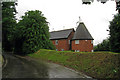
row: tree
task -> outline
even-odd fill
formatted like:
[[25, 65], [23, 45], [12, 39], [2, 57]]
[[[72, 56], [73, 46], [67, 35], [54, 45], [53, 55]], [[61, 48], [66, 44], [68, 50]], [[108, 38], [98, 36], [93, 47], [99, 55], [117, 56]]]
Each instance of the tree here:
[[17, 35], [16, 38], [16, 42], [15, 42], [16, 44], [15, 49], [16, 47], [15, 51], [16, 50], [15, 52], [20, 52], [25, 54], [32, 53], [33, 53], [39, 50], [40, 49], [54, 49], [54, 47], [50, 40], [49, 39], [49, 31], [48, 22], [47, 22], [45, 17], [43, 15], [41, 11], [36, 10], [34, 11], [29, 11], [25, 13], [25, 16], [22, 16], [22, 20], [20, 20], [16, 28], [17, 28], [16, 35]]
[[15, 16], [17, 12], [16, 13], [16, 8], [14, 7], [18, 4], [15, 2], [2, 2], [2, 49], [5, 51], [12, 51], [13, 47], [13, 39], [14, 35], [13, 32], [16, 25], [16, 20]]
[[111, 51], [116, 52], [120, 52], [120, 14], [118, 14], [114, 16], [114, 18], [110, 23], [110, 28], [109, 26], [110, 32], [110, 47]]
[[109, 39], [106, 39], [102, 41], [103, 42], [94, 47], [94, 51], [110, 51], [110, 47], [108, 46], [110, 46]]

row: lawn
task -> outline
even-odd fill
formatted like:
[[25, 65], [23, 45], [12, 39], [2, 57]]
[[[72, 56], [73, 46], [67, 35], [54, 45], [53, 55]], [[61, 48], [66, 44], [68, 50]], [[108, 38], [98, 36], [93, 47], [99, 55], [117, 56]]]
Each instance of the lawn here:
[[120, 55], [119, 53], [107, 52], [80, 52], [64, 51], [58, 51], [52, 50], [40, 49], [39, 51], [33, 54], [31, 54], [27, 55], [34, 58], [38, 58], [44, 60], [49, 61], [60, 64], [73, 69], [84, 73], [94, 78], [120, 78], [119, 73], [120, 75]]
[[0, 56], [0, 67], [2, 67], [3, 59], [1, 53]]

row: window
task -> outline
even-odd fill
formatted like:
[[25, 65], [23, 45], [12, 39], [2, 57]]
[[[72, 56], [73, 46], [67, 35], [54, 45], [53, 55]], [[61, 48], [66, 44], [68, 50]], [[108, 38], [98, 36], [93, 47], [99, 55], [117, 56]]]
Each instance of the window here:
[[70, 40], [68, 40], [68, 44], [70, 44]]
[[93, 44], [93, 40], [91, 40], [92, 45]]
[[55, 44], [58, 45], [58, 40], [57, 41], [56, 39]]
[[80, 52], [78, 49], [76, 52]]
[[75, 50], [75, 52], [80, 52], [80, 50]]
[[91, 52], [94, 52], [94, 50], [91, 50]]
[[61, 49], [61, 51], [64, 51], [64, 49]]
[[79, 44], [79, 40], [75, 40], [75, 44]]

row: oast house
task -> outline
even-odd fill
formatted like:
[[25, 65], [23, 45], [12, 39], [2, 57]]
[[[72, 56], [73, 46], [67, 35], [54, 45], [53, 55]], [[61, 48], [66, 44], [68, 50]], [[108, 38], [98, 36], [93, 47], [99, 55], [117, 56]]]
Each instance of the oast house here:
[[76, 30], [76, 31], [72, 28], [73, 29], [68, 29], [56, 31], [50, 32], [50, 39], [55, 46], [57, 51], [63, 51], [74, 50], [76, 52], [93, 52], [93, 40], [94, 40], [93, 38], [87, 29], [84, 23], [82, 22], [80, 23], [79, 24]]

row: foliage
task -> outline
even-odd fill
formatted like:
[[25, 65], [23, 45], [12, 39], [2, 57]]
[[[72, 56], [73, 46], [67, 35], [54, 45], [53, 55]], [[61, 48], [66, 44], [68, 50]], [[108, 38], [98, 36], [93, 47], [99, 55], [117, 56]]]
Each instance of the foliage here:
[[16, 28], [17, 28], [16, 35], [17, 33], [16, 40], [16, 47], [15, 45], [16, 49], [15, 48], [16, 52], [19, 52], [27, 54], [29, 53], [33, 53], [40, 49], [54, 49], [54, 46], [53, 45], [49, 39], [49, 32], [48, 21], [47, 23], [46, 19], [43, 15], [41, 11], [36, 10], [34, 11], [29, 11], [25, 13], [25, 16], [22, 16], [22, 20], [20, 20]]
[[16, 21], [15, 16], [17, 12], [16, 13], [16, 8], [14, 7], [18, 4], [15, 2], [2, 2], [2, 47], [4, 51], [12, 51], [14, 39], [13, 40], [14, 34], [14, 29], [16, 25]]
[[115, 14], [114, 18], [110, 23], [110, 28], [109, 26], [110, 32], [110, 47], [111, 51], [116, 52], [120, 52], [120, 14], [116, 15]]
[[[120, 78], [119, 73], [120, 75], [120, 63], [119, 65], [120, 61], [119, 62], [120, 58], [120, 54], [119, 53], [107, 52], [76, 52], [60, 51], [50, 50], [40, 49], [40, 50], [33, 54], [29, 54], [28, 56], [32, 57], [37, 59], [40, 59], [52, 62], [63, 65], [67, 67], [71, 68], [84, 73], [94, 78]], [[41, 60], [37, 60], [39, 61]]]
[[2, 43], [2, 6], [0, 1], [0, 43]]
[[109, 39], [105, 39], [104, 41], [103, 39], [103, 42], [99, 44], [94, 47], [94, 51], [110, 51], [110, 47], [108, 46], [110, 46]]

